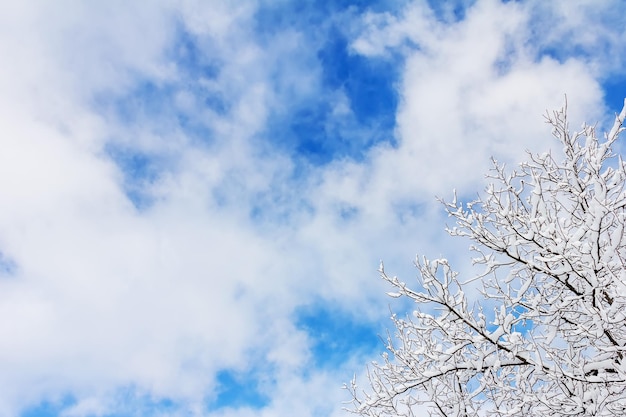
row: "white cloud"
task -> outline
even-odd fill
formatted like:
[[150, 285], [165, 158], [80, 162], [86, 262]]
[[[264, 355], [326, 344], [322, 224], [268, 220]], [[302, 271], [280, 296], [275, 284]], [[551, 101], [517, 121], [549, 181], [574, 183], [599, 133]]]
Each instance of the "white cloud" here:
[[376, 26], [355, 42], [354, 47], [368, 52], [398, 45], [402, 36], [418, 46], [407, 55], [401, 91], [403, 100], [398, 115], [399, 149], [383, 151], [377, 163], [386, 171], [387, 182], [379, 188], [393, 195], [403, 194], [398, 188], [410, 189], [403, 192], [438, 194], [452, 186], [463, 187], [478, 180], [491, 155], [507, 161], [518, 161], [525, 149], [545, 149], [549, 135], [540, 120], [545, 110], [560, 108], [567, 93], [570, 103], [570, 114], [573, 120], [594, 119], [602, 114], [602, 93], [591, 69], [583, 62], [573, 59], [560, 63], [548, 57], [537, 60], [534, 55], [538, 35], [530, 34], [528, 11], [514, 3], [503, 4], [487, 1], [478, 3], [459, 24], [451, 25], [433, 22], [433, 18], [420, 3], [408, 9], [401, 20], [392, 19], [383, 32], [393, 34], [390, 45], [372, 46], [368, 39], [380, 40], [380, 26]]

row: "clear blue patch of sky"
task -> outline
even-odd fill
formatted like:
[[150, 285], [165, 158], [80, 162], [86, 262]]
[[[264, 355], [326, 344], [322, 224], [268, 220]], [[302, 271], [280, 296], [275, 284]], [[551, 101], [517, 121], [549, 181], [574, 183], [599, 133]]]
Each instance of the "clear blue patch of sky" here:
[[549, 44], [537, 50], [536, 55], [536, 60], [538, 61], [543, 58], [547, 57], [561, 63], [565, 63], [568, 59], [575, 58], [584, 60], [593, 56], [595, 51], [588, 50], [580, 45], [573, 44], [569, 44], [565, 41], [558, 44]]
[[387, 128], [393, 127], [395, 120], [395, 111], [397, 106], [398, 98], [394, 85], [399, 75], [398, 63], [380, 58], [369, 58], [350, 52], [349, 41], [343, 33], [337, 28], [333, 28], [328, 34], [326, 42], [317, 55], [322, 66], [324, 84], [332, 89], [342, 89], [346, 94], [358, 122], [367, 124], [373, 120], [382, 119], [381, 124]]
[[285, 28], [298, 27], [304, 30], [313, 31], [320, 28], [334, 15], [341, 13], [347, 13], [359, 14], [367, 12], [398, 12], [409, 0], [302, 0], [304, 1], [281, 2], [265, 1], [257, 11], [255, 18], [255, 31], [262, 35], [267, 34], [273, 34]]
[[297, 327], [308, 334], [312, 343], [311, 349], [315, 366], [325, 368], [335, 367], [344, 363], [355, 354], [360, 353], [366, 354], [384, 350], [380, 337], [382, 331], [380, 323], [376, 324], [358, 320], [353, 314], [343, 311], [340, 308], [323, 303], [300, 307], [295, 313], [295, 322]]
[[615, 74], [601, 84], [604, 94], [606, 104], [609, 111], [618, 114], [624, 106], [624, 100], [626, 97], [626, 72], [622, 74]]
[[[257, 14], [257, 29], [262, 39], [265, 35], [271, 42], [271, 36], [287, 28], [303, 35], [315, 50], [310, 51], [312, 62], [316, 62], [320, 71], [319, 90], [306, 96], [292, 98], [293, 102], [280, 111], [272, 113], [266, 135], [274, 145], [313, 165], [322, 165], [340, 158], [361, 159], [370, 147], [382, 141], [394, 143], [395, 116], [398, 103], [398, 95], [395, 86], [399, 78], [401, 63], [397, 58], [370, 58], [358, 55], [350, 50], [350, 29], [341, 26], [341, 13], [349, 13], [352, 19], [358, 19], [358, 14], [371, 10], [396, 10], [386, 2], [361, 1], [343, 2], [322, 2], [313, 4], [308, 2], [296, 2], [274, 7], [262, 7]], [[345, 96], [350, 113], [337, 115], [334, 101], [340, 95]]]
[[275, 140], [279, 138], [277, 145], [288, 151], [296, 162], [302, 161], [314, 165], [324, 165], [338, 159], [351, 159], [359, 161], [363, 159], [371, 147], [382, 142], [395, 144], [392, 126], [381, 126], [376, 124], [374, 119], [371, 124], [360, 124], [353, 119], [352, 115], [344, 116], [332, 115], [332, 108], [329, 103], [319, 101], [295, 110], [288, 116], [288, 120], [281, 120], [277, 125], [283, 127], [280, 135], [273, 135], [273, 131], [268, 132]]
[[68, 395], [56, 401], [47, 400], [28, 408], [20, 413], [20, 417], [56, 417], [62, 414], [63, 410], [76, 404], [74, 397]]
[[225, 408], [237, 408], [248, 407], [257, 409], [262, 408], [268, 405], [270, 400], [269, 396], [260, 387], [262, 383], [257, 377], [254, 372], [229, 370], [219, 371], [216, 377], [218, 386], [217, 391], [217, 396], [206, 404], [208, 411], [213, 411]]
[[142, 210], [150, 207], [154, 201], [153, 197], [150, 193], [150, 189], [149, 185], [158, 180], [162, 164], [160, 163], [158, 157], [144, 153], [139, 150], [112, 144], [108, 144], [105, 148], [105, 152], [110, 159], [116, 163], [123, 176], [123, 182], [122, 187], [127, 197], [137, 209]]
[[[376, 58], [369, 58], [352, 54], [349, 50], [348, 40], [338, 31], [332, 31], [317, 54], [318, 62], [322, 70], [321, 91], [314, 97], [304, 97], [292, 104], [288, 113], [276, 115], [267, 133], [278, 145], [288, 149], [296, 156], [316, 165], [323, 165], [336, 159], [349, 158], [356, 160], [362, 160], [372, 146], [383, 142], [395, 145], [394, 133], [396, 112], [399, 98], [395, 85], [398, 80], [400, 67], [398, 63]], [[337, 93], [345, 95], [350, 113], [340, 115], [336, 114], [333, 101]]]
[[426, 0], [429, 6], [438, 20], [445, 23], [453, 23], [461, 21], [465, 18], [468, 10], [473, 6], [476, 1], [474, 0]]

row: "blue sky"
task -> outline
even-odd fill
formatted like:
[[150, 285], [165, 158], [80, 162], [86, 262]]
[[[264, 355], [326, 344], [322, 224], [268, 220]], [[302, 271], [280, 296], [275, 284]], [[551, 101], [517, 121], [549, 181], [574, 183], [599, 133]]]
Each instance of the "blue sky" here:
[[392, 311], [409, 313], [411, 304], [384, 296], [388, 289], [375, 272], [382, 258], [388, 272], [412, 283], [415, 254], [448, 257], [464, 275], [471, 273], [467, 242], [452, 240], [444, 234], [446, 220], [435, 197], [473, 196], [482, 189], [491, 156], [510, 165], [522, 161], [527, 149], [541, 153], [554, 145], [541, 115], [568, 102], [572, 130], [586, 121], [605, 127], [626, 96], [626, 33], [618, 13], [625, 1], [398, 1], [219, 1], [83, 2], [64, 0], [0, 5], [0, 51], [6, 62], [0, 69], [0, 117], [3, 129], [0, 172], [0, 412], [3, 416], [196, 416], [221, 417], [344, 416], [342, 386], [355, 375], [363, 384], [367, 363], [380, 355]]

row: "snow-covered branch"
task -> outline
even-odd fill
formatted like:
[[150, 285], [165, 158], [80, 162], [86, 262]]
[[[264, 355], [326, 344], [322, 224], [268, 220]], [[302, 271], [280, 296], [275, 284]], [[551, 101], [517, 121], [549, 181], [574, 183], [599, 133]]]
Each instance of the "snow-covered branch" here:
[[[445, 259], [416, 261], [420, 277], [419, 288], [415, 289], [386, 274], [381, 264], [380, 276], [394, 287], [392, 296], [409, 298], [418, 305], [411, 318], [392, 317], [396, 330], [394, 337], [389, 337], [383, 363], [374, 363], [369, 373], [370, 389], [361, 393], [354, 382], [351, 386], [355, 413], [364, 416], [413, 416], [416, 405], [427, 404], [434, 415], [451, 416], [503, 415], [510, 416], [610, 416], [626, 414], [626, 236], [624, 229], [626, 218], [626, 164], [612, 150], [623, 130], [626, 113], [626, 104], [609, 132], [600, 140], [593, 127], [585, 125], [580, 132], [569, 132], [566, 109], [545, 115], [562, 149], [562, 153], [529, 154], [528, 160], [511, 173], [495, 160], [489, 176], [491, 182], [482, 197], [472, 202], [442, 202], [456, 224], [448, 230], [449, 235], [469, 238], [472, 242], [473, 262], [485, 268], [479, 275], [461, 279]], [[482, 282], [483, 304], [494, 311], [484, 311], [480, 305], [471, 304], [464, 292], [476, 279]]]

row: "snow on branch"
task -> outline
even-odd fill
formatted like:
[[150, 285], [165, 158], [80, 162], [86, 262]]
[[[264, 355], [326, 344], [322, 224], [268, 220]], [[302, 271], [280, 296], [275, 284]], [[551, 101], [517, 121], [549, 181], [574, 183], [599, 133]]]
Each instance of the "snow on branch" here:
[[[380, 274], [394, 289], [390, 296], [407, 297], [416, 303], [416, 310], [411, 318], [392, 317], [397, 334], [388, 337], [382, 363], [373, 363], [369, 371], [369, 389], [362, 391], [354, 381], [347, 387], [352, 395], [352, 412], [364, 416], [413, 416], [419, 407], [428, 407], [432, 415], [449, 416], [626, 416], [626, 233], [626, 165], [612, 149], [623, 130], [626, 113], [626, 104], [612, 127], [600, 140], [592, 126], [584, 125], [580, 132], [569, 132], [566, 107], [545, 116], [561, 146], [562, 153], [529, 154], [528, 159], [510, 172], [495, 160], [489, 174], [490, 184], [480, 198], [471, 202], [441, 202], [456, 224], [447, 230], [450, 235], [469, 238], [472, 242], [473, 263], [485, 269], [477, 276], [461, 279], [445, 259], [422, 259], [416, 263], [420, 278], [418, 289], [386, 274], [381, 262]], [[485, 305], [496, 306], [493, 312], [470, 305], [464, 291], [480, 279]]]

